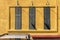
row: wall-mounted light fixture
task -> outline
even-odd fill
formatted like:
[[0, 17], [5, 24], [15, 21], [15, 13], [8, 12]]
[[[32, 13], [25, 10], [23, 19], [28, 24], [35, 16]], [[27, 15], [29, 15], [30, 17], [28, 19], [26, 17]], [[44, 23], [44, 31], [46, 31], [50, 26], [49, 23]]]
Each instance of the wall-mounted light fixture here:
[[31, 1], [32, 5], [33, 7], [33, 1]]
[[19, 5], [19, 4], [18, 0], [17, 1], [17, 5]]
[[50, 5], [49, 2], [49, 0], [47, 0], [47, 1], [46, 5]]

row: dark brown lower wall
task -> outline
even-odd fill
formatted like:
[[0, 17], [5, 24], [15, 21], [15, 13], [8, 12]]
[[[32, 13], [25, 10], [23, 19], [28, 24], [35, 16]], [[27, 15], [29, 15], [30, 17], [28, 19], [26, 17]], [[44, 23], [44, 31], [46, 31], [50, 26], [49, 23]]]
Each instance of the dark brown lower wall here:
[[36, 40], [60, 40], [60, 38], [56, 39], [33, 39]]

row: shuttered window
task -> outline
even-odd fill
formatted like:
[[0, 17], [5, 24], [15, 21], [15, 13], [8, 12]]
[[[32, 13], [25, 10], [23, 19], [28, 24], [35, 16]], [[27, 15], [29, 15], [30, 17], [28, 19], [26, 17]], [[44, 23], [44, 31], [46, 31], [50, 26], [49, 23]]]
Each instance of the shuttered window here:
[[22, 21], [21, 23], [22, 19], [22, 8], [20, 7], [15, 7], [15, 29], [21, 29], [22, 25]]
[[44, 7], [44, 29], [50, 29], [50, 7]]
[[35, 29], [35, 7], [30, 7], [29, 10], [29, 29]]

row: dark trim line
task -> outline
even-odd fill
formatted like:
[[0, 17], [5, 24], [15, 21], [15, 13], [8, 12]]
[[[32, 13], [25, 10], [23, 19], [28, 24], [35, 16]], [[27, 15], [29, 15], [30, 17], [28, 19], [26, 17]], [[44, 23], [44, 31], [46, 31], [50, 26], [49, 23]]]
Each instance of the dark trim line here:
[[11, 24], [10, 21], [11, 23], [10, 17], [11, 19], [10, 15], [11, 17], [10, 12], [10, 6], [9, 8], [9, 29], [11, 29]]
[[58, 5], [57, 8], [57, 33], [58, 31], [58, 27], [59, 29], [58, 24]]
[[12, 8], [17, 7], [27, 8], [31, 7], [40, 8], [48, 7], [55, 8], [55, 6], [11, 6], [9, 7], [14, 7]]

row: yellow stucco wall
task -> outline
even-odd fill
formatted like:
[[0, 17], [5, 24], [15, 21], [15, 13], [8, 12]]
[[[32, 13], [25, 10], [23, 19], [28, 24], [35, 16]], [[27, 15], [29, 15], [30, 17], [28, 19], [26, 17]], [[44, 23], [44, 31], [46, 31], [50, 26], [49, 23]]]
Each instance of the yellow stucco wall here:
[[[48, 4], [47, 2], [47, 0], [18, 0], [19, 4], [18, 6], [21, 6], [21, 7], [29, 7], [29, 6], [32, 6], [32, 1], [33, 1], [33, 6], [35, 6], [35, 7], [39, 7], [39, 6], [42, 7], [40, 9], [39, 8], [36, 8], [37, 10], [36, 12], [38, 13], [36, 15], [38, 15], [38, 16], [36, 16], [37, 19], [36, 20], [38, 25], [36, 25], [37, 27], [36, 28], [38, 29], [35, 31], [35, 30], [29, 30], [28, 27], [25, 27], [28, 26], [28, 16], [29, 14], [28, 14], [28, 8], [23, 8], [22, 10], [23, 10], [23, 13], [25, 13], [26, 12], [27, 15], [24, 14], [22, 14], [23, 17], [22, 17], [23, 20], [22, 21], [23, 21], [23, 23], [22, 22], [23, 26], [22, 27], [24, 28], [22, 30], [16, 30], [14, 29], [14, 23], [13, 23], [14, 22], [14, 15], [16, 15], [14, 14], [14, 8], [13, 9], [12, 8], [10, 13], [11, 13], [11, 18], [13, 18], [11, 19], [12, 21], [11, 21], [11, 25], [10, 25], [12, 28], [11, 30], [9, 30], [9, 7], [14, 7], [17, 6], [17, 0], [0, 0], [0, 34], [8, 33], [9, 32], [10, 33], [11, 32], [11, 33], [21, 33], [22, 32], [22, 33], [30, 33], [30, 34], [36, 34], [37, 33], [37, 34], [43, 35], [43, 34], [47, 34], [48, 35], [52, 34], [52, 35], [55, 34], [57, 35], [60, 34], [60, 0], [50, 0], [48, 1], [49, 2], [49, 5], [48, 6], [50, 6], [50, 7], [55, 7], [55, 8], [51, 8], [51, 11], [50, 11], [52, 15], [51, 15], [52, 20], [51, 20], [51, 25], [52, 25], [51, 30], [48, 30], [46, 31], [46, 30], [43, 30], [43, 27], [42, 27], [43, 26], [43, 19], [41, 19], [44, 15], [43, 15], [43, 11], [42, 11], [44, 6], [47, 6], [46, 4]], [[57, 30], [57, 22], [58, 22], [58, 30]], [[38, 25], [41, 25], [41, 27], [39, 27]], [[41, 22], [37, 20], [40, 20], [41, 19]], [[56, 12], [52, 12], [52, 10]], [[57, 20], [57, 16], [58, 16], [58, 20]], [[42, 14], [39, 14], [39, 13], [42, 13]], [[39, 9], [40, 11], [38, 11]], [[25, 22], [24, 20], [26, 20]], [[24, 23], [26, 23], [25, 25]], [[58, 12], [58, 15], [57, 15]], [[25, 18], [26, 17], [26, 19]], [[41, 28], [39, 29], [39, 28]], [[58, 8], [58, 9], [57, 8]], [[41, 10], [40, 10], [41, 9]], [[25, 11], [25, 12], [24, 12]], [[41, 29], [41, 30], [40, 30]], [[15, 31], [15, 32], [14, 31]]]

